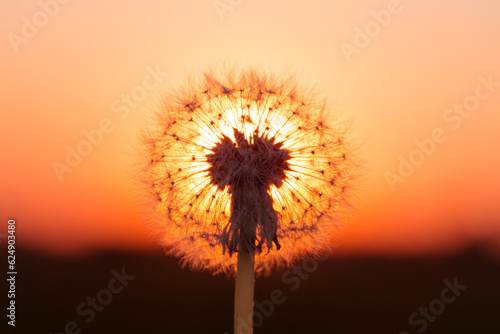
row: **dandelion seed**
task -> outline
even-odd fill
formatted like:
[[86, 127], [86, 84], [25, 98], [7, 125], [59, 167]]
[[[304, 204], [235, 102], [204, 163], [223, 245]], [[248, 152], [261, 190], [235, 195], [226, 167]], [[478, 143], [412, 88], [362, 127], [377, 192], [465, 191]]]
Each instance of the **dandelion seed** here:
[[350, 187], [352, 162], [348, 160], [342, 129], [336, 128], [322, 101], [316, 101], [308, 94], [300, 91], [290, 78], [281, 80], [259, 70], [245, 70], [238, 73], [228, 71], [223, 73], [211, 72], [205, 73], [202, 80], [167, 100], [158, 114], [155, 126], [143, 136], [148, 151], [145, 182], [151, 195], [151, 220], [168, 250], [196, 269], [208, 269], [214, 272], [234, 272], [236, 260], [233, 255], [241, 247], [255, 251], [255, 264], [258, 271], [288, 264], [318, 249], [327, 248], [331, 237], [342, 222], [346, 199], [345, 191]]
[[235, 272], [237, 260], [235, 254], [249, 254], [258, 272], [268, 271], [274, 266], [283, 266], [320, 249], [328, 249], [332, 238], [344, 218], [347, 190], [350, 186], [352, 162], [347, 157], [343, 130], [332, 121], [331, 112], [311, 94], [299, 90], [291, 78], [280, 78], [258, 70], [209, 72], [196, 83], [166, 100], [158, 114], [154, 127], [143, 136], [147, 151], [144, 182], [150, 194], [147, 205], [150, 210], [150, 218], [168, 251], [195, 269], [207, 269], [215, 272]]

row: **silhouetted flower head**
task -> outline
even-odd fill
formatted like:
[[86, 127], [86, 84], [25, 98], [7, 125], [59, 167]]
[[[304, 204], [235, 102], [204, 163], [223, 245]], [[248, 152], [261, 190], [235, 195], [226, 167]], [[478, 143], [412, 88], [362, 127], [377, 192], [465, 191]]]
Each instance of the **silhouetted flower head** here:
[[346, 193], [350, 185], [352, 163], [344, 141], [344, 131], [337, 124], [322, 100], [317, 100], [312, 92], [300, 90], [292, 78], [277, 77], [256, 69], [238, 71], [233, 69], [219, 72], [211, 70], [182, 90], [167, 97], [157, 115], [155, 124], [144, 136], [143, 141], [147, 152], [144, 167], [144, 183], [148, 191], [147, 206], [150, 210], [148, 217], [169, 252], [181, 257], [184, 262], [197, 269], [205, 268], [217, 272], [234, 271], [236, 262], [234, 254], [242, 247], [254, 251], [257, 270], [290, 263], [310, 253], [329, 247], [337, 228], [342, 225], [346, 210]]

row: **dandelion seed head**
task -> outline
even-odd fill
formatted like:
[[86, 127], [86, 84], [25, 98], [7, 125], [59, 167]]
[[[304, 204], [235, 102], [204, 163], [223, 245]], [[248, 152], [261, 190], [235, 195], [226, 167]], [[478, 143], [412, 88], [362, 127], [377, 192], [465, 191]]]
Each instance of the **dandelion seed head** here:
[[310, 92], [300, 90], [292, 78], [277, 77], [256, 69], [213, 71], [207, 72], [185, 89], [167, 98], [157, 113], [156, 121], [150, 130], [144, 133], [143, 142], [146, 152], [143, 169], [143, 182], [147, 191], [148, 218], [167, 250], [195, 269], [208, 269], [214, 272], [235, 272], [236, 253], [242, 247], [254, 251], [257, 271], [267, 271], [274, 266], [288, 265], [296, 260], [313, 252], [328, 248], [338, 228], [343, 225], [348, 204], [347, 195], [351, 185], [353, 164], [345, 142], [345, 131], [335, 122], [331, 111]]

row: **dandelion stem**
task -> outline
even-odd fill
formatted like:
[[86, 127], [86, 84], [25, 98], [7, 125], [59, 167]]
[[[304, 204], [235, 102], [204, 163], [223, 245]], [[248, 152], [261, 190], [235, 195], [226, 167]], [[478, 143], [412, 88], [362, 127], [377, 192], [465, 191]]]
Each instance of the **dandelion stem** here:
[[237, 258], [237, 267], [235, 291], [234, 318], [234, 334], [253, 333], [253, 316], [254, 294], [254, 252], [253, 250], [249, 252], [245, 247], [240, 247]]

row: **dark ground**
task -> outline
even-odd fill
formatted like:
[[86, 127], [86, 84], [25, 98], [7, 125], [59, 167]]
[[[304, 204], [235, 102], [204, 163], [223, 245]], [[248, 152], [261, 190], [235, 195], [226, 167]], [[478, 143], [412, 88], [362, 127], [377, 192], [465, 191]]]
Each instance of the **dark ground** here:
[[[386, 259], [362, 257], [334, 258], [319, 263], [317, 269], [306, 278], [290, 273], [282, 280], [283, 271], [256, 280], [256, 301], [267, 300], [274, 289], [282, 290], [285, 301], [279, 305], [273, 305], [274, 310], [264, 310], [260, 326], [256, 327], [254, 333], [355, 333], [420, 333], [469, 333], [500, 333], [500, 264], [474, 250], [452, 257]], [[77, 328], [74, 333], [232, 333], [234, 280], [179, 268], [177, 259], [161, 255], [105, 252], [86, 258], [54, 258], [18, 249], [16, 258], [18, 272], [16, 288], [16, 333], [72, 333], [64, 329], [68, 322], [75, 321]], [[78, 314], [77, 307], [89, 297], [94, 297], [103, 289], [107, 289], [114, 269], [120, 273], [123, 267], [127, 275], [135, 276], [121, 292], [111, 295], [112, 300], [106, 300], [107, 291], [101, 292], [101, 300], [109, 303], [88, 323], [91, 313], [89, 305], [83, 305]], [[446, 287], [444, 280], [453, 283], [456, 276], [459, 285], [468, 286], [453, 302], [443, 304], [445, 309], [439, 310], [442, 290]], [[438, 314], [430, 322], [417, 313], [413, 327], [408, 318], [421, 307], [429, 307], [430, 302]], [[446, 292], [445, 297], [452, 299], [452, 292]], [[5, 333], [14, 333], [10, 325]], [[114, 282], [114, 288], [119, 289], [120, 283]]]

